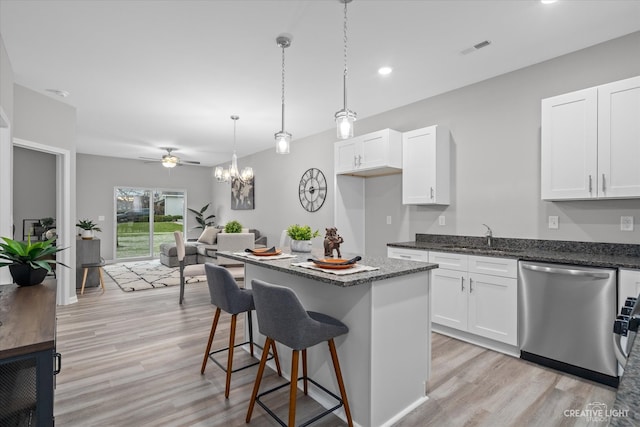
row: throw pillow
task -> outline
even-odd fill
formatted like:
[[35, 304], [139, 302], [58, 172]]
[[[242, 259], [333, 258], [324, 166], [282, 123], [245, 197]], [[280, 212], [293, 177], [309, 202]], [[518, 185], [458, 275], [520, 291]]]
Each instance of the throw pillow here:
[[201, 234], [197, 241], [200, 243], [208, 244], [211, 245], [215, 244], [217, 239], [217, 235], [220, 230], [214, 227], [206, 227]]

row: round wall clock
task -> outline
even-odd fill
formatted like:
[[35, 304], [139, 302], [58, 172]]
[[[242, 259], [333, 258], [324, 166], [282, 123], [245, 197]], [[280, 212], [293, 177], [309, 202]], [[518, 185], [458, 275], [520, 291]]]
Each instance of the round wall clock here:
[[310, 212], [314, 212], [320, 209], [324, 203], [327, 195], [327, 184], [326, 179], [322, 171], [316, 168], [309, 168], [302, 176], [299, 183], [299, 199], [301, 204], [304, 209]]

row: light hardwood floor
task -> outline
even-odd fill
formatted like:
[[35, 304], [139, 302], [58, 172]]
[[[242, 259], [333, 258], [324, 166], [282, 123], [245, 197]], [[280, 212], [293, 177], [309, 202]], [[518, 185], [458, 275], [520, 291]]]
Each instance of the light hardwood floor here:
[[[87, 288], [77, 304], [58, 307], [57, 348], [62, 355], [62, 371], [57, 377], [55, 400], [56, 425], [62, 426], [244, 426], [247, 406], [257, 368], [233, 373], [230, 398], [224, 399], [224, 372], [210, 361], [203, 376], [199, 372], [214, 310], [210, 302], [206, 283], [187, 285], [185, 304], [178, 305], [179, 287], [123, 293], [106, 274], [106, 293], [97, 288]], [[433, 334], [432, 377], [428, 385], [430, 399], [396, 425], [405, 427], [422, 426], [454, 427], [459, 426], [558, 426], [589, 425], [584, 418], [570, 418], [563, 415], [564, 410], [583, 409], [591, 402], [602, 402], [610, 406], [616, 396], [613, 389], [553, 371], [536, 365], [439, 335]], [[229, 316], [223, 315], [213, 349], [223, 347], [228, 338]], [[275, 422], [259, 407], [255, 408], [251, 426], [278, 426]], [[276, 407], [279, 415], [286, 419], [287, 399], [286, 393], [269, 398], [268, 404]], [[298, 419], [302, 421], [318, 407], [314, 402], [304, 398], [298, 405]], [[268, 369], [263, 380], [263, 388], [282, 383], [282, 379]], [[341, 426], [346, 424], [331, 414], [313, 426]]]

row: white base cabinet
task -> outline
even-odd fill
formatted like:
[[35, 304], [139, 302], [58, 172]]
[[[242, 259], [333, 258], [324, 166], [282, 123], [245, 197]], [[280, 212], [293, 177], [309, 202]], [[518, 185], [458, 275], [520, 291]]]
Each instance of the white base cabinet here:
[[541, 100], [541, 199], [546, 200], [574, 200], [640, 198], [640, 76]]
[[441, 325], [513, 346], [517, 346], [517, 260], [451, 253], [429, 252], [429, 262], [440, 264], [439, 268], [431, 271], [432, 295], [432, 322]]
[[391, 247], [387, 247], [387, 254], [388, 258], [400, 259], [416, 261], [425, 262], [429, 262], [428, 256], [429, 252], [424, 250], [403, 248]]
[[618, 274], [618, 307], [616, 312], [619, 313], [621, 307], [623, 307], [627, 297], [638, 297], [640, 294], [640, 270], [623, 269], [619, 269]]
[[403, 204], [409, 204], [424, 205], [428, 204], [439, 205], [450, 205], [450, 142], [448, 129], [435, 125], [420, 129], [404, 132], [402, 136], [402, 196]]

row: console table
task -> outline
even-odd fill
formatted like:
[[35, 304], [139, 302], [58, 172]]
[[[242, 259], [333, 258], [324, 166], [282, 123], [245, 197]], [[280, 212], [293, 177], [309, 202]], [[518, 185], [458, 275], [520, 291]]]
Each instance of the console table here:
[[0, 285], [0, 403], [0, 425], [23, 426], [54, 426], [53, 409], [54, 376], [60, 366], [60, 355], [55, 352], [56, 308], [56, 280], [48, 279], [43, 284], [25, 287], [13, 285]]

